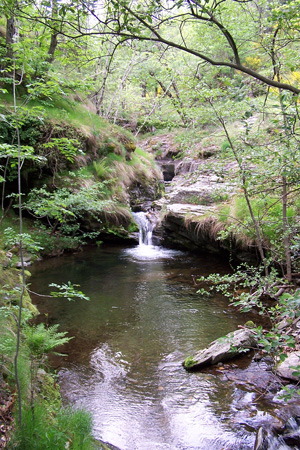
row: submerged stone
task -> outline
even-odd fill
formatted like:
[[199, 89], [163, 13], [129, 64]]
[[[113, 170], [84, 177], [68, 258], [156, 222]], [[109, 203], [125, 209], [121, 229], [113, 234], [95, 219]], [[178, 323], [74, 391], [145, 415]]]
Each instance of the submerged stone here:
[[230, 333], [214, 341], [206, 348], [198, 352], [192, 357], [188, 357], [183, 363], [183, 365], [186, 370], [198, 370], [205, 367], [229, 360], [233, 358], [242, 352], [246, 352], [257, 346], [257, 337], [254, 331], [248, 328], [244, 328]]

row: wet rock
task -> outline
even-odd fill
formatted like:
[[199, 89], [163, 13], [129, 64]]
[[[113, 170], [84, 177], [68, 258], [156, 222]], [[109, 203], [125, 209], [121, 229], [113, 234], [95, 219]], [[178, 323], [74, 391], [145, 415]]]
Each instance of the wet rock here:
[[206, 348], [198, 352], [192, 357], [188, 357], [183, 363], [184, 368], [187, 370], [198, 370], [204, 367], [226, 361], [231, 359], [238, 355], [241, 351], [246, 352], [257, 346], [257, 336], [253, 331], [247, 328], [243, 328], [234, 332], [230, 333], [225, 336], [214, 341]]
[[[174, 246], [186, 249], [195, 250], [199, 249], [208, 251], [211, 253], [218, 253], [222, 251], [222, 245], [221, 241], [217, 240], [215, 235], [219, 225], [213, 226], [216, 221], [212, 216], [215, 208], [212, 206], [185, 204], [164, 204], [162, 207], [165, 213], [162, 221], [163, 239], [165, 244]], [[209, 217], [200, 223], [201, 217], [205, 217]]]
[[25, 266], [30, 266], [32, 262], [32, 257], [30, 256], [24, 256], [23, 259], [23, 265], [21, 261], [19, 261], [16, 263], [16, 267], [21, 269], [22, 265]]
[[256, 438], [254, 446], [254, 450], [262, 450], [265, 448], [266, 448], [264, 444], [264, 431], [263, 427], [259, 427], [258, 432], [257, 430]]
[[120, 450], [119, 448], [109, 443], [98, 440], [95, 439], [96, 449], [101, 450]]
[[150, 182], [149, 184], [137, 182], [131, 185], [129, 194], [130, 198], [130, 205], [133, 210], [138, 208], [138, 210], [145, 209], [147, 204], [151, 205], [153, 201], [161, 197], [162, 191], [161, 180], [156, 179], [152, 184]]
[[244, 389], [251, 390], [253, 389], [266, 397], [270, 398], [270, 401], [273, 401], [274, 396], [278, 391], [282, 387], [278, 379], [274, 373], [269, 369], [269, 365], [265, 363], [252, 361], [248, 368], [242, 369], [231, 369], [226, 371], [226, 380], [231, 381], [238, 385]]
[[286, 424], [286, 426], [282, 436], [285, 443], [290, 446], [298, 446], [295, 448], [298, 448], [300, 444], [300, 424], [299, 417], [297, 416], [295, 417], [290, 417]]
[[297, 351], [290, 353], [286, 359], [282, 363], [278, 364], [276, 371], [279, 376], [283, 378], [295, 381], [299, 381], [299, 376], [293, 375], [293, 372], [295, 372], [295, 368], [296, 366], [300, 366], [300, 351]]
[[290, 448], [295, 450], [299, 449], [300, 441], [300, 433], [299, 422], [298, 417], [290, 417], [287, 421], [284, 427], [276, 432], [276, 428], [263, 425], [258, 428], [256, 435], [256, 439], [254, 447], [254, 450], [269, 450], [286, 449]]
[[293, 432], [295, 433], [291, 433], [283, 435], [283, 439], [286, 444], [290, 446], [295, 446], [299, 447], [300, 445], [300, 436], [299, 432]]
[[175, 164], [174, 162], [166, 161], [159, 161], [159, 165], [163, 174], [163, 177], [164, 181], [170, 181], [174, 178], [175, 174]]

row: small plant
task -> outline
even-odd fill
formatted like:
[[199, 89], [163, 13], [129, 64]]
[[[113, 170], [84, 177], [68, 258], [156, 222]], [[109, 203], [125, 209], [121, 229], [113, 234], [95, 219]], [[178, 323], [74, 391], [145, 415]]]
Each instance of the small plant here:
[[98, 178], [102, 180], [108, 178], [112, 171], [112, 169], [108, 167], [106, 158], [102, 158], [101, 160], [95, 161], [93, 163], [93, 168]]
[[46, 328], [44, 322], [37, 325], [25, 326], [24, 332], [26, 339], [26, 343], [31, 353], [35, 357], [42, 357], [46, 354], [52, 353], [59, 354], [55, 351], [56, 347], [63, 345], [69, 342], [69, 340], [72, 338], [66, 337], [67, 332], [58, 332], [59, 325], [57, 324], [50, 327]]
[[48, 410], [43, 403], [37, 403], [33, 414], [31, 408], [27, 406], [23, 412], [24, 425], [17, 429], [12, 443], [15, 450], [39, 450], [43, 449], [52, 450], [62, 449], [77, 450], [94, 450], [92, 434], [91, 435], [92, 423], [91, 416], [88, 412], [81, 410], [61, 409], [56, 417], [50, 414]]
[[203, 204], [203, 200], [200, 196], [196, 195], [191, 195], [185, 198], [185, 202], [191, 204], [199, 205]]
[[224, 190], [218, 189], [219, 190], [214, 190], [211, 194], [211, 199], [213, 203], [219, 203], [224, 202], [228, 200], [229, 196], [227, 192], [224, 192]]
[[227, 150], [231, 148], [231, 146], [228, 140], [225, 140], [221, 145], [221, 150], [222, 152], [226, 152]]

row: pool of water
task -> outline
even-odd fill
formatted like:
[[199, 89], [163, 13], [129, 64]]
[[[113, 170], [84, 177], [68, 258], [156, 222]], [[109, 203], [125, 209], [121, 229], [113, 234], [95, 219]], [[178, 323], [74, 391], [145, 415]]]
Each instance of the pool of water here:
[[48, 284], [52, 282], [59, 283], [70, 281], [77, 284], [90, 298], [89, 302], [82, 300], [71, 302], [64, 299], [35, 298], [42, 318], [50, 324], [59, 323], [62, 330], [68, 330], [70, 336], [75, 336], [64, 350], [66, 357], [54, 358], [52, 362], [58, 371], [62, 395], [67, 402], [88, 409], [93, 415], [95, 437], [112, 444], [123, 450], [185, 450], [204, 449], [217, 450], [252, 449], [255, 436], [240, 424], [232, 421], [232, 412], [239, 401], [246, 401], [249, 393], [240, 391], [231, 381], [224, 382], [214, 373], [187, 373], [182, 366], [183, 360], [215, 339], [235, 329], [246, 320], [231, 308], [223, 296], [201, 297], [197, 292], [197, 277], [214, 272], [225, 273], [230, 269], [221, 260], [207, 255], [197, 255], [151, 246], [138, 246], [133, 248], [109, 247], [89, 249], [81, 253], [40, 262], [33, 267], [31, 283], [33, 291], [43, 294], [49, 292]]

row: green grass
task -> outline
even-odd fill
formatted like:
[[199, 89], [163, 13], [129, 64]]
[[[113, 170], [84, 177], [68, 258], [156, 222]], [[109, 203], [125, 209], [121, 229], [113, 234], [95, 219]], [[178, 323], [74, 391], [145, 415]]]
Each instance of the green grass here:
[[89, 127], [93, 130], [100, 130], [104, 129], [108, 127], [107, 122], [103, 119], [89, 111], [84, 105], [84, 104], [65, 99], [62, 99], [58, 101], [54, 101], [52, 105], [42, 104], [36, 101], [31, 101], [27, 104], [31, 107], [40, 106], [44, 109], [46, 117], [60, 121], [66, 121], [72, 125], [80, 128], [83, 126]]
[[[66, 98], [55, 99], [51, 101], [33, 100], [25, 101], [22, 97], [17, 100], [18, 107], [23, 105], [30, 109], [37, 108], [34, 113], [34, 114], [63, 123], [64, 122], [74, 126], [80, 129], [86, 128], [96, 136], [103, 132], [108, 136], [113, 134], [124, 133], [119, 127], [110, 124], [104, 119], [90, 111], [89, 110], [89, 106], [81, 102], [79, 102]], [[0, 106], [5, 106], [12, 107], [13, 103], [13, 96], [10, 94], [0, 94]]]
[[119, 155], [114, 153], [109, 153], [106, 158], [107, 164], [109, 167], [113, 161], [121, 162], [125, 162], [125, 159], [123, 155]]
[[[269, 197], [264, 198], [257, 198], [251, 199], [251, 204], [255, 219], [259, 223], [264, 236], [267, 239], [271, 242], [280, 239], [282, 236], [282, 213], [283, 215], [282, 203], [275, 198]], [[231, 204], [222, 205], [219, 210], [219, 220], [223, 223], [242, 223], [246, 226], [244, 228], [244, 233], [249, 236], [255, 237], [255, 232], [246, 201], [244, 197], [235, 197], [231, 202]], [[300, 209], [300, 201], [298, 198], [293, 204], [287, 208], [287, 215], [290, 225], [296, 225], [297, 219]]]
[[70, 450], [90, 450], [94, 449], [94, 441], [91, 434], [92, 426], [91, 416], [88, 412], [81, 410], [61, 409], [57, 415], [49, 414], [49, 410], [45, 407], [45, 403], [40, 403], [36, 402], [33, 410], [28, 406], [23, 409], [23, 426], [16, 428], [11, 444], [11, 448], [18, 450], [54, 450], [67, 448]]
[[136, 157], [136, 155], [140, 157], [146, 158], [147, 160], [152, 161], [153, 159], [151, 155], [139, 147], [138, 146], [135, 150], [134, 154]]

